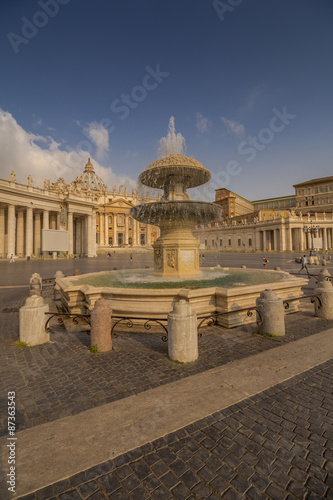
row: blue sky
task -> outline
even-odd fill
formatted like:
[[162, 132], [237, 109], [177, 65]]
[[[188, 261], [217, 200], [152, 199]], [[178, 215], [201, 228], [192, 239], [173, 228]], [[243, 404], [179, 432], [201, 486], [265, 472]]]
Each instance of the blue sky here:
[[251, 200], [294, 193], [293, 184], [313, 178], [332, 175], [333, 4], [332, 0], [169, 0], [165, 2], [153, 0], [112, 1], [108, 0], [2, 0], [0, 7], [1, 50], [0, 115], [0, 177], [7, 179], [12, 168], [17, 172], [17, 181], [25, 183], [30, 172], [37, 186], [46, 178], [54, 182], [61, 175], [68, 183], [82, 171], [89, 153], [98, 172], [109, 185], [123, 183], [133, 187], [140, 172], [158, 156], [159, 140], [166, 135], [170, 117], [174, 115], [176, 129], [186, 140], [186, 154], [202, 162], [213, 174], [206, 194], [211, 200], [217, 187], [226, 187]]

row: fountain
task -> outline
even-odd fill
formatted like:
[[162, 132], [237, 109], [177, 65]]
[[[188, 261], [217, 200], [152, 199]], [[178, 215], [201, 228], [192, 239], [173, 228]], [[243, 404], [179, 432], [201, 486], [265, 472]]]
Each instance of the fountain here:
[[229, 313], [219, 317], [218, 323], [228, 328], [255, 321], [255, 317], [246, 316], [246, 308], [254, 307], [261, 292], [268, 288], [275, 291], [283, 300], [292, 298], [288, 312], [298, 310], [299, 303], [296, 299], [302, 295], [301, 288], [304, 284], [304, 278], [290, 276], [287, 272], [260, 270], [199, 269], [199, 243], [193, 235], [192, 230], [195, 224], [209, 222], [221, 216], [221, 207], [212, 203], [191, 200], [186, 190], [204, 184], [210, 179], [211, 174], [200, 162], [183, 154], [185, 142], [181, 134], [175, 133], [173, 116], [171, 117], [167, 137], [160, 140], [162, 158], [150, 163], [139, 177], [141, 183], [152, 188], [163, 189], [164, 193], [160, 201], [142, 204], [131, 208], [129, 213], [140, 222], [160, 226], [161, 234], [154, 244], [154, 270], [113, 271], [83, 275], [78, 277], [56, 278], [63, 307], [73, 313], [84, 313], [88, 310], [92, 310], [97, 300], [102, 297], [110, 300], [113, 314], [119, 317], [140, 318], [165, 319], [176, 302], [185, 299], [198, 315], [208, 315], [214, 313]]
[[171, 154], [153, 162], [140, 174], [139, 179], [141, 183], [149, 187], [163, 189], [164, 193], [160, 201], [148, 203], [136, 206], [130, 209], [130, 214], [140, 222], [160, 226], [161, 234], [154, 244], [154, 275], [163, 278], [183, 278], [200, 276], [199, 263], [199, 243], [192, 233], [192, 228], [198, 223], [205, 223], [221, 217], [223, 208], [212, 203], [190, 200], [187, 189], [199, 186], [207, 182], [211, 176], [210, 172], [197, 160], [178, 154]]

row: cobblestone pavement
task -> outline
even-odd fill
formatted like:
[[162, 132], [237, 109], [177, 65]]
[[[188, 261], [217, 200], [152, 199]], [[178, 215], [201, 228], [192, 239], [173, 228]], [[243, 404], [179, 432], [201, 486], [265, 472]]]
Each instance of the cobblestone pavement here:
[[0, 381], [0, 410], [3, 423], [7, 409], [7, 391], [16, 391], [18, 431], [20, 430], [68, 416], [165, 384], [193, 375], [238, 359], [243, 358], [297, 339], [332, 327], [333, 322], [313, 317], [313, 304], [303, 305], [304, 312], [286, 316], [286, 336], [281, 338], [266, 338], [253, 333], [255, 325], [231, 331], [215, 327], [203, 329], [203, 336], [199, 341], [199, 359], [195, 362], [184, 365], [172, 363], [167, 358], [167, 344], [161, 341], [161, 335], [142, 333], [121, 333], [113, 342], [114, 348], [111, 352], [97, 355], [90, 352], [90, 336], [85, 332], [69, 333], [62, 327], [56, 328], [52, 334], [50, 343], [31, 348], [18, 346], [18, 309], [22, 303], [23, 298], [19, 303], [3, 308], [0, 317], [1, 322], [0, 351], [1, 358]]
[[223, 499], [227, 500], [246, 499], [308, 499], [333, 499], [333, 359], [325, 363], [252, 397], [139, 448], [22, 498], [26, 500], [48, 499], [69, 500], [131, 499], [135, 500], [154, 499]]

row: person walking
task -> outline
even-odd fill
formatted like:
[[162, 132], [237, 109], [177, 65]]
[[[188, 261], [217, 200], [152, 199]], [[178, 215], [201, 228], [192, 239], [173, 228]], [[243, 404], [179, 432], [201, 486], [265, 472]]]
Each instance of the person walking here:
[[299, 275], [303, 269], [306, 269], [308, 276], [310, 275], [307, 265], [308, 262], [307, 261], [306, 255], [303, 255], [303, 256], [301, 260], [301, 268], [298, 273]]
[[11, 254], [10, 259], [10, 263], [15, 263], [15, 260], [13, 254]]
[[269, 262], [269, 261], [264, 255], [263, 257], [263, 265], [264, 269], [266, 269], [267, 265]]

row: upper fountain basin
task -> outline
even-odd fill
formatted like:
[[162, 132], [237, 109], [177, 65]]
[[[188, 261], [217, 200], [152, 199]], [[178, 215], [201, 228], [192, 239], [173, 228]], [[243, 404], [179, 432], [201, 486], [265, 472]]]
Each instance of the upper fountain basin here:
[[164, 189], [166, 185], [171, 182], [184, 184], [185, 189], [195, 187], [204, 184], [210, 180], [211, 176], [210, 172], [198, 161], [192, 158], [184, 156], [180, 154], [171, 154], [169, 155], [154, 161], [148, 165], [144, 171], [139, 175], [139, 179], [142, 184], [154, 188]]
[[157, 202], [142, 204], [131, 208], [130, 213], [135, 219], [143, 223], [160, 226], [161, 225], [170, 223], [174, 225], [178, 224], [191, 222], [192, 225], [199, 222], [203, 224], [211, 221], [220, 218], [222, 214], [222, 208], [215, 204], [209, 202], [195, 201], [190, 200], [186, 201], [179, 201]]

